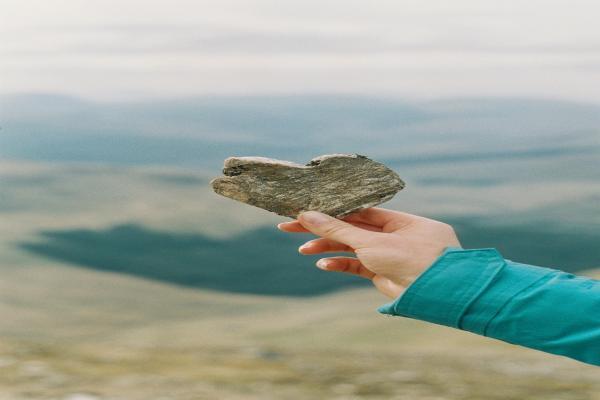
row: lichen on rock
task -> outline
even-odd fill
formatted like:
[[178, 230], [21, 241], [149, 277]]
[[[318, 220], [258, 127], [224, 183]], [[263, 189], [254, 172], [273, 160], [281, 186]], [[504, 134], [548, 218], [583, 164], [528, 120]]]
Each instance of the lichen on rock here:
[[305, 165], [262, 157], [230, 157], [225, 160], [223, 172], [224, 176], [211, 181], [212, 189], [219, 194], [285, 216], [294, 218], [302, 212], [312, 210], [319, 211], [335, 217], [342, 217], [356, 211], [377, 205], [389, 200], [399, 191], [404, 188], [405, 184], [396, 173], [384, 165], [359, 154], [333, 154], [318, 156]]

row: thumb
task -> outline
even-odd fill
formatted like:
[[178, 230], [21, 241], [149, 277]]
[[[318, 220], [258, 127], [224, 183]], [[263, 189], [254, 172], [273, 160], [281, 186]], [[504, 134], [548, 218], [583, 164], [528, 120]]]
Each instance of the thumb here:
[[377, 233], [356, 227], [346, 222], [316, 211], [308, 211], [298, 215], [298, 220], [302, 226], [314, 234], [329, 239], [342, 243], [354, 248], [361, 248], [368, 244]]

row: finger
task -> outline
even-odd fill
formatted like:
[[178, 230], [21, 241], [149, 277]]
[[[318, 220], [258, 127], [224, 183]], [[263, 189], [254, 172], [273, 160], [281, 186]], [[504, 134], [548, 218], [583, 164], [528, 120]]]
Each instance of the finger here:
[[369, 231], [355, 226], [349, 223], [316, 211], [308, 211], [299, 215], [298, 220], [304, 227], [314, 234], [329, 239], [342, 243], [357, 249], [367, 246], [380, 238], [381, 233]]
[[341, 272], [359, 276], [368, 279], [372, 279], [375, 277], [375, 273], [366, 268], [358, 259], [347, 257], [332, 257], [328, 258], [324, 258], [317, 261], [317, 267], [323, 270]]
[[315, 254], [330, 252], [353, 252], [354, 250], [350, 247], [346, 245], [329, 239], [320, 238], [309, 241], [304, 244], [299, 248], [299, 252], [304, 255]]
[[298, 232], [303, 233], [310, 232], [305, 228], [297, 221], [292, 221], [290, 222], [278, 223], [277, 228], [285, 232], [295, 233]]
[[[296, 233], [309, 233], [310, 231], [305, 228], [297, 221], [293, 221], [289, 222], [286, 222], [278, 224], [277, 228], [285, 232]], [[351, 224], [360, 228], [371, 231], [377, 232], [381, 232], [381, 228], [375, 226], [360, 222], [351, 222]]]
[[363, 223], [382, 228], [388, 224], [403, 225], [410, 223], [417, 217], [411, 214], [380, 208], [373, 207], [361, 210], [355, 213], [351, 214], [344, 218], [345, 221], [353, 223], [358, 222]]

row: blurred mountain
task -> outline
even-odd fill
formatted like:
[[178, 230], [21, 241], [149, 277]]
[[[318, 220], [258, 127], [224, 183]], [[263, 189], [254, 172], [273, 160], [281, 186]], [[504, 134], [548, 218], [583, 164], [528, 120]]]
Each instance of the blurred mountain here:
[[239, 97], [210, 97], [140, 103], [99, 103], [63, 96], [46, 94], [5, 96], [0, 98], [0, 120], [3, 126], [0, 141], [0, 157], [5, 158], [53, 161], [89, 161], [128, 164], [160, 164], [201, 166], [216, 171], [222, 159], [230, 155], [262, 155], [305, 162], [316, 155], [335, 152], [358, 152], [402, 165], [413, 163], [478, 161], [493, 158], [536, 157], [581, 154], [598, 156], [600, 147], [600, 106], [533, 99], [460, 99], [424, 102], [410, 102], [393, 99], [321, 96]]

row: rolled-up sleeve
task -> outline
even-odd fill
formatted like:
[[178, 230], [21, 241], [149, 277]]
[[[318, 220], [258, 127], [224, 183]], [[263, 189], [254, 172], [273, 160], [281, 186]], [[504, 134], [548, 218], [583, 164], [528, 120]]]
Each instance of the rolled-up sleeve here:
[[396, 300], [378, 308], [381, 313], [412, 318], [465, 330], [515, 344], [569, 357], [600, 366], [600, 281], [582, 277], [552, 269], [506, 261], [496, 249], [471, 249], [449, 248]]

